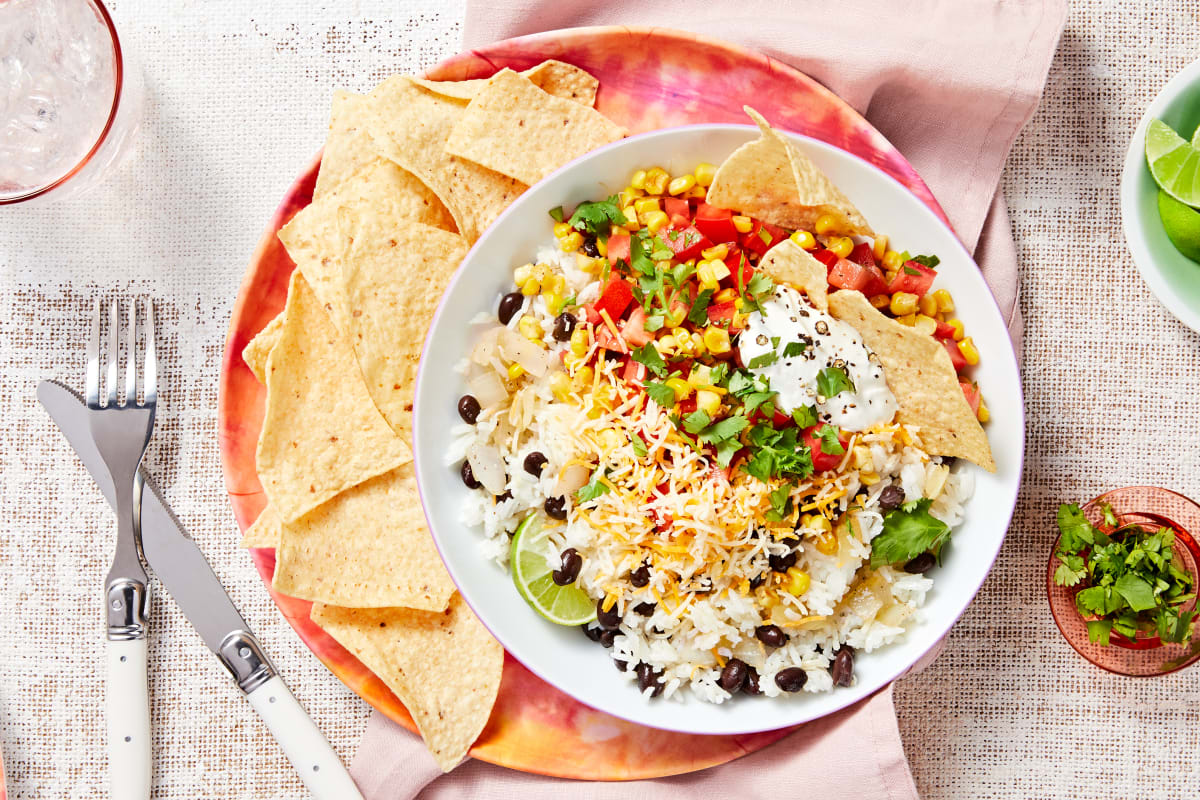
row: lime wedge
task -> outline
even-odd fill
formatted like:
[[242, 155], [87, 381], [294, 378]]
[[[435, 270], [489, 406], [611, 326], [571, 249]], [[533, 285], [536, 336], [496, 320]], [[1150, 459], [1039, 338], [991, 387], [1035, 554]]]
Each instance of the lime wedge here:
[[1161, 190], [1158, 195], [1158, 206], [1161, 219], [1168, 237], [1181, 254], [1194, 261], [1200, 262], [1200, 212], [1180, 202]]
[[520, 523], [514, 535], [510, 547], [510, 567], [513, 581], [519, 593], [540, 616], [558, 625], [579, 626], [592, 621], [596, 616], [596, 606], [589, 596], [575, 585], [560, 586], [554, 583], [552, 576], [554, 568], [544, 556], [546, 539], [539, 514], [533, 513]]
[[1152, 119], [1147, 129], [1146, 142], [1146, 158], [1151, 173], [1161, 189], [1177, 200], [1189, 206], [1200, 206], [1200, 150], [1190, 144], [1160, 120]]
[[1199, 125], [1193, 133], [1191, 141], [1191, 145], [1195, 148], [1200, 149], [1200, 127]]

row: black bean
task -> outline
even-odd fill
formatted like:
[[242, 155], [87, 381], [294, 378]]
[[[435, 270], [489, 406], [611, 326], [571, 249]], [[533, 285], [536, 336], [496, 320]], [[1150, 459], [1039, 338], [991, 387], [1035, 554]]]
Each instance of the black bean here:
[[566, 586], [575, 582], [582, 566], [582, 558], [574, 548], [568, 548], [561, 553], [561, 568], [552, 572], [552, 579], [556, 585]]
[[896, 508], [904, 502], [905, 495], [903, 489], [893, 483], [882, 491], [878, 498], [878, 502], [881, 509], [886, 510], [891, 510]]
[[747, 672], [745, 681], [742, 687], [742, 692], [749, 695], [756, 696], [761, 694], [761, 689], [759, 685], [759, 675], [757, 671], [754, 667], [747, 667]]
[[922, 574], [930, 570], [936, 564], [936, 558], [930, 553], [926, 552], [919, 555], [907, 562], [903, 568], [905, 572], [912, 574]]
[[587, 235], [582, 246], [583, 252], [590, 257], [595, 258], [599, 257], [600, 254], [595, 237]]
[[469, 461], [463, 461], [460, 472], [463, 483], [470, 489], [476, 489], [480, 488], [482, 484], [475, 478], [471, 467]]
[[544, 504], [545, 513], [552, 518], [558, 520], [563, 520], [567, 518], [566, 505], [566, 498], [562, 496], [548, 498]]
[[634, 587], [641, 588], [649, 584], [650, 574], [648, 565], [644, 564], [630, 573], [630, 582]]
[[504, 295], [500, 300], [497, 315], [501, 324], [507, 325], [514, 315], [523, 307], [524, 301], [524, 296], [519, 292], [513, 292]]
[[565, 312], [558, 315], [554, 320], [552, 332], [553, 337], [556, 341], [563, 342], [569, 341], [577, 323], [576, 317], [572, 314]]
[[616, 630], [602, 630], [599, 636], [599, 642], [603, 647], [608, 648], [613, 647], [614, 641], [619, 632]]
[[656, 671], [648, 664], [641, 662], [635, 667], [635, 672], [637, 676], [637, 683], [640, 691], [644, 691], [649, 688], [653, 688], [651, 696], [655, 697], [662, 693], [663, 687], [661, 680], [662, 671]]
[[614, 658], [613, 662], [617, 669], [621, 672], [625, 672], [628, 665], [626, 661], [619, 659]]
[[603, 628], [607, 630], [613, 630], [617, 629], [621, 621], [621, 617], [617, 609], [615, 602], [609, 610], [605, 610], [603, 606], [604, 600], [597, 601], [597, 623]]
[[750, 579], [749, 584], [749, 588], [753, 590], [764, 584], [766, 580], [766, 575], [760, 574]]
[[637, 614], [644, 616], [650, 616], [654, 613], [656, 606], [654, 602], [643, 602], [634, 606], [633, 609]]
[[775, 677], [775, 681], [778, 687], [782, 690], [789, 693], [799, 691], [803, 688], [807, 681], [807, 674], [801, 667], [789, 667], [778, 672]]
[[854, 650], [846, 645], [838, 650], [830, 673], [835, 686], [850, 687], [853, 680], [854, 658]]
[[599, 627], [594, 627], [589, 623], [580, 626], [587, 638], [595, 642], [599, 642], [602, 631]]
[[496, 496], [496, 502], [499, 503], [504, 502], [513, 498], [511, 490], [506, 490], [503, 494]]
[[769, 564], [772, 570], [779, 573], [786, 572], [795, 565], [798, 557], [797, 552], [793, 550], [784, 555], [771, 555], [769, 558]]
[[759, 641], [770, 647], [776, 648], [784, 646], [787, 642], [789, 637], [782, 630], [779, 626], [773, 624], [760, 626], [756, 628], [755, 634]]
[[741, 689], [745, 683], [747, 676], [748, 665], [739, 659], [734, 658], [728, 661], [722, 671], [719, 679], [719, 683], [722, 688], [731, 693], [735, 693]]
[[547, 458], [542, 452], [534, 451], [527, 455], [524, 460], [523, 465], [524, 470], [531, 475], [538, 477], [548, 462]]

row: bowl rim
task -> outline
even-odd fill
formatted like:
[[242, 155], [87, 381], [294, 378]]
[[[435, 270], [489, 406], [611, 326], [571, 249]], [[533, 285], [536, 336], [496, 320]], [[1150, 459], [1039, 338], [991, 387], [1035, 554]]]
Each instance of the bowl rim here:
[[1185, 303], [1175, 294], [1166, 278], [1158, 268], [1147, 244], [1143, 220], [1137, 211], [1137, 194], [1142, 182], [1153, 179], [1145, 165], [1144, 140], [1150, 120], [1159, 116], [1164, 108], [1177, 99], [1188, 89], [1200, 83], [1200, 59], [1196, 59], [1183, 68], [1170, 78], [1149, 103], [1134, 130], [1126, 154], [1122, 171], [1119, 201], [1124, 238], [1139, 274], [1157, 299], [1176, 319], [1196, 332], [1200, 332], [1200, 308], [1193, 308]]
[[[597, 707], [559, 685], [534, 664], [511, 651], [460, 586], [436, 529], [427, 499], [421, 456], [426, 438], [438, 436], [435, 431], [426, 431], [419, 421], [423, 385], [430, 362], [428, 356], [433, 332], [439, 325], [453, 290], [464, 277], [462, 266], [489, 245], [490, 235], [505, 224], [510, 217], [526, 212], [520, 196], [496, 218], [470, 248], [444, 290], [428, 327], [414, 384], [413, 458], [419, 497], [434, 544], [460, 594], [484, 627], [505, 649], [507, 653], [540, 679], [589, 708]], [[1023, 476], [1025, 449], [1023, 436], [1017, 446], [1011, 504], [1004, 519], [1003, 532], [997, 539], [994, 550], [986, 554], [989, 565], [974, 588], [964, 595], [951, 614], [947, 614], [943, 624], [936, 625], [936, 638], [909, 663], [885, 670], [885, 674], [869, 691], [847, 695], [816, 716], [787, 723], [783, 727], [815, 721], [872, 697], [908, 672], [940, 644], [969, 607], [989, 576], [1005, 540], [1015, 512]], [[602, 154], [646, 140], [691, 131], [735, 130], [753, 135], [761, 130], [755, 125], [734, 123], [698, 123], [657, 129], [630, 136], [595, 149], [570, 161], [549, 174], [533, 186], [539, 186]], [[828, 142], [784, 129], [776, 129], [788, 136], [823, 149], [832, 150], [851, 159], [908, 195], [917, 206], [949, 234], [961, 256], [978, 269], [977, 263], [948, 223], [901, 182], [861, 157]], [[779, 728], [776, 724], [734, 726], [717, 731], [696, 731], [681, 725], [672, 725], [669, 718], [658, 724], [634, 717], [618, 709], [606, 707], [597, 710], [633, 723], [664, 730], [715, 735], [745, 735]], [[1019, 362], [1010, 337], [1002, 351], [1016, 377], [1016, 394], [1024, 396]], [[1003, 323], [1004, 317], [992, 289], [980, 272], [987, 300]], [[1016, 403], [1015, 422], [1023, 432], [1025, 425], [1024, 403]]]

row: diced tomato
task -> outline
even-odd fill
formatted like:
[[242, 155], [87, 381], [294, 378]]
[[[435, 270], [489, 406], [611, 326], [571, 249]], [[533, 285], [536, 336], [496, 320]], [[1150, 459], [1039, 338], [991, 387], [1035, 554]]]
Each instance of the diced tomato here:
[[634, 304], [627, 320], [619, 324], [619, 328], [625, 341], [633, 347], [640, 347], [648, 343], [653, 337], [645, 331], [646, 312], [640, 304]]
[[956, 371], [962, 371], [967, 365], [966, 360], [959, 349], [956, 342], [951, 339], [941, 339], [942, 342], [950, 356], [953, 365]]
[[694, 395], [680, 401], [676, 404], [675, 409], [681, 417], [685, 417], [697, 410], [697, 405]]
[[941, 339], [951, 339], [955, 333], [955, 328], [947, 323], [945, 322], [938, 321], [934, 336]]
[[623, 313], [632, 301], [633, 297], [630, 284], [619, 276], [613, 274], [605, 286], [600, 297], [595, 304], [597, 312], [606, 311], [614, 323]]
[[627, 383], [635, 383], [640, 384], [644, 381], [646, 374], [646, 367], [642, 364], [629, 358], [625, 361], [622, 375], [622, 379]]
[[658, 231], [656, 237], [670, 248], [676, 261], [685, 261], [699, 257], [702, 251], [711, 247], [712, 243], [706, 236], [693, 226], [689, 224]]
[[960, 381], [960, 386], [973, 413], [978, 414], [981, 401], [981, 396], [977, 386], [966, 381]]
[[881, 293], [886, 287], [886, 282], [882, 273], [879, 268], [873, 265], [866, 266], [848, 259], [839, 259], [827, 276], [830, 285], [840, 289], [848, 289], [860, 291], [868, 295]]
[[[748, 286], [755, 273], [754, 269], [740, 250], [729, 253], [723, 261], [730, 272], [730, 276], [726, 281], [730, 286], [735, 288], [739, 286], [743, 289]], [[739, 269], [741, 274], [739, 279]]]
[[597, 343], [601, 348], [622, 353], [627, 353], [629, 348], [623, 339], [613, 334], [606, 324], [602, 323], [595, 328], [594, 336]]
[[728, 320], [732, 320], [736, 310], [734, 302], [730, 302], [712, 305], [707, 308], [708, 319], [710, 324], [714, 324]]
[[794, 422], [791, 416], [776, 408], [773, 415], [773, 425], [777, 428], [785, 427]]
[[827, 270], [832, 270], [839, 260], [839, 256], [827, 249], [819, 249], [811, 253], [817, 260], [822, 262], [826, 266]]
[[863, 266], [875, 266], [877, 263], [874, 254], [873, 245], [864, 241], [855, 246], [847, 258], [852, 261]]
[[663, 210], [668, 216], [671, 227], [684, 227], [691, 224], [691, 218], [690, 207], [686, 198], [666, 197], [663, 201]]
[[[805, 429], [802, 433], [802, 442], [810, 447], [815, 472], [821, 472], [831, 470], [836, 468], [844, 458], [844, 454], [829, 454], [822, 451], [822, 440], [816, 433], [823, 427], [822, 423]], [[844, 452], [849, 440], [844, 431], [838, 429], [838, 440]]]
[[700, 202], [696, 210], [694, 225], [714, 243], [734, 243], [738, 241], [739, 234], [732, 222], [732, 211]]
[[595, 308], [594, 304], [588, 304], [584, 306], [586, 322], [594, 326], [602, 323], [602, 319]]
[[906, 292], [922, 296], [928, 291], [936, 276], [936, 272], [932, 269], [914, 261], [907, 261], [894, 278], [887, 288], [887, 292], [891, 294], [898, 292]]
[[607, 241], [607, 256], [610, 264], [616, 264], [618, 260], [628, 260], [630, 257], [630, 235], [626, 233], [611, 235]]
[[786, 237], [786, 231], [772, 224], [762, 222], [757, 219], [753, 221], [751, 230], [741, 235], [739, 240], [743, 248], [761, 256], [777, 243]]

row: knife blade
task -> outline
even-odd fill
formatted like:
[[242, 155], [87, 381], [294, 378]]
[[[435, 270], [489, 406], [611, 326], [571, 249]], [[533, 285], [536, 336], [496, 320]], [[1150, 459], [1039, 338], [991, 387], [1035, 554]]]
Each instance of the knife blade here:
[[[141, 492], [141, 544], [144, 558], [206, 644], [230, 672], [241, 690], [274, 734], [314, 797], [332, 800], [362, 798], [342, 763], [282, 680], [198, 547], [182, 528], [143, 468], [138, 477], [150, 491]], [[111, 507], [115, 503], [113, 486], [89, 430], [81, 398], [68, 388], [52, 381], [42, 381], [37, 388], [38, 399], [70, 444]]]

